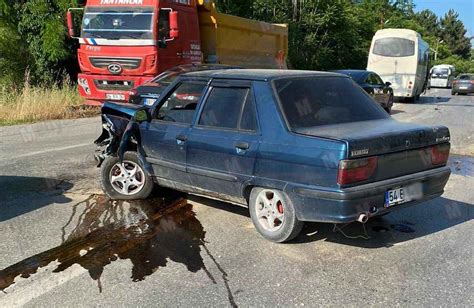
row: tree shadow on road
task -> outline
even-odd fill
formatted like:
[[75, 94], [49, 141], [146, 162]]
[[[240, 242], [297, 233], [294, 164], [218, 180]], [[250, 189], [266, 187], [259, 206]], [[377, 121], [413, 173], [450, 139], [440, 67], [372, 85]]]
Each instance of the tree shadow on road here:
[[0, 192], [1, 196], [0, 203], [0, 222], [8, 220], [36, 210], [54, 203], [59, 203], [61, 204], [71, 202], [71, 199], [63, 195], [67, 191], [73, 187], [72, 183], [66, 180], [36, 177], [10, 176], [0, 176]]

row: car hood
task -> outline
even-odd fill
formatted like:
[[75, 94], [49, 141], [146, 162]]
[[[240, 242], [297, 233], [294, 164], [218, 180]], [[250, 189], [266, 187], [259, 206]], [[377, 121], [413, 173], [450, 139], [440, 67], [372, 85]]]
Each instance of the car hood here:
[[137, 110], [141, 109], [145, 106], [135, 104], [125, 103], [105, 102], [102, 107], [102, 114], [105, 115], [109, 115], [125, 117], [129, 119], [133, 117]]

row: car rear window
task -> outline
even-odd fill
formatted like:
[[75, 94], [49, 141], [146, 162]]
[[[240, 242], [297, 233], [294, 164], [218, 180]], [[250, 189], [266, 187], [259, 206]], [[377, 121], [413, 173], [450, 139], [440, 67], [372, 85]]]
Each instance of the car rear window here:
[[474, 75], [461, 75], [459, 78], [459, 80], [474, 80]]
[[279, 79], [274, 81], [275, 90], [280, 102], [281, 108], [291, 130], [317, 126], [382, 119], [389, 117], [383, 109], [369, 96], [349, 78], [339, 77], [310, 77], [308, 78], [299, 78]]

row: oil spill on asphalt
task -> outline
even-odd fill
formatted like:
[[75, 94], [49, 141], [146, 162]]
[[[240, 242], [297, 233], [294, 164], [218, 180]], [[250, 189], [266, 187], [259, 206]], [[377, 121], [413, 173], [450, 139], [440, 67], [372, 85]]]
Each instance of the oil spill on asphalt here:
[[161, 267], [166, 267], [168, 260], [184, 264], [190, 272], [204, 270], [212, 282], [217, 283], [205, 266], [201, 254], [202, 247], [211, 256], [205, 244], [205, 232], [188, 201], [177, 195], [164, 198], [157, 198], [139, 201], [112, 201], [101, 195], [94, 195], [73, 207], [73, 212], [68, 222], [63, 228], [63, 243], [56, 247], [28, 258], [0, 271], [0, 290], [3, 291], [14, 283], [17, 277], [28, 278], [39, 269], [55, 261], [59, 262], [53, 273], [63, 272], [73, 265], [78, 264], [88, 271], [91, 278], [97, 282], [100, 292], [102, 291], [101, 276], [106, 266], [112, 262], [121, 259], [128, 259], [132, 262], [131, 279], [135, 282], [143, 280]]

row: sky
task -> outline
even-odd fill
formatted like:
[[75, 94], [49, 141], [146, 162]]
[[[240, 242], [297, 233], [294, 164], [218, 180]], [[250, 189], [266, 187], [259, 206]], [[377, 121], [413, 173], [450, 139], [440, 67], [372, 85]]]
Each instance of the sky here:
[[[470, 37], [474, 36], [474, 0], [414, 0], [413, 2], [415, 5], [415, 11], [417, 12], [425, 9], [429, 9], [440, 17], [441, 17], [451, 9], [454, 9], [459, 15], [459, 17], [463, 22], [467, 31], [466, 36]], [[474, 44], [474, 40], [471, 40], [471, 44]]]

